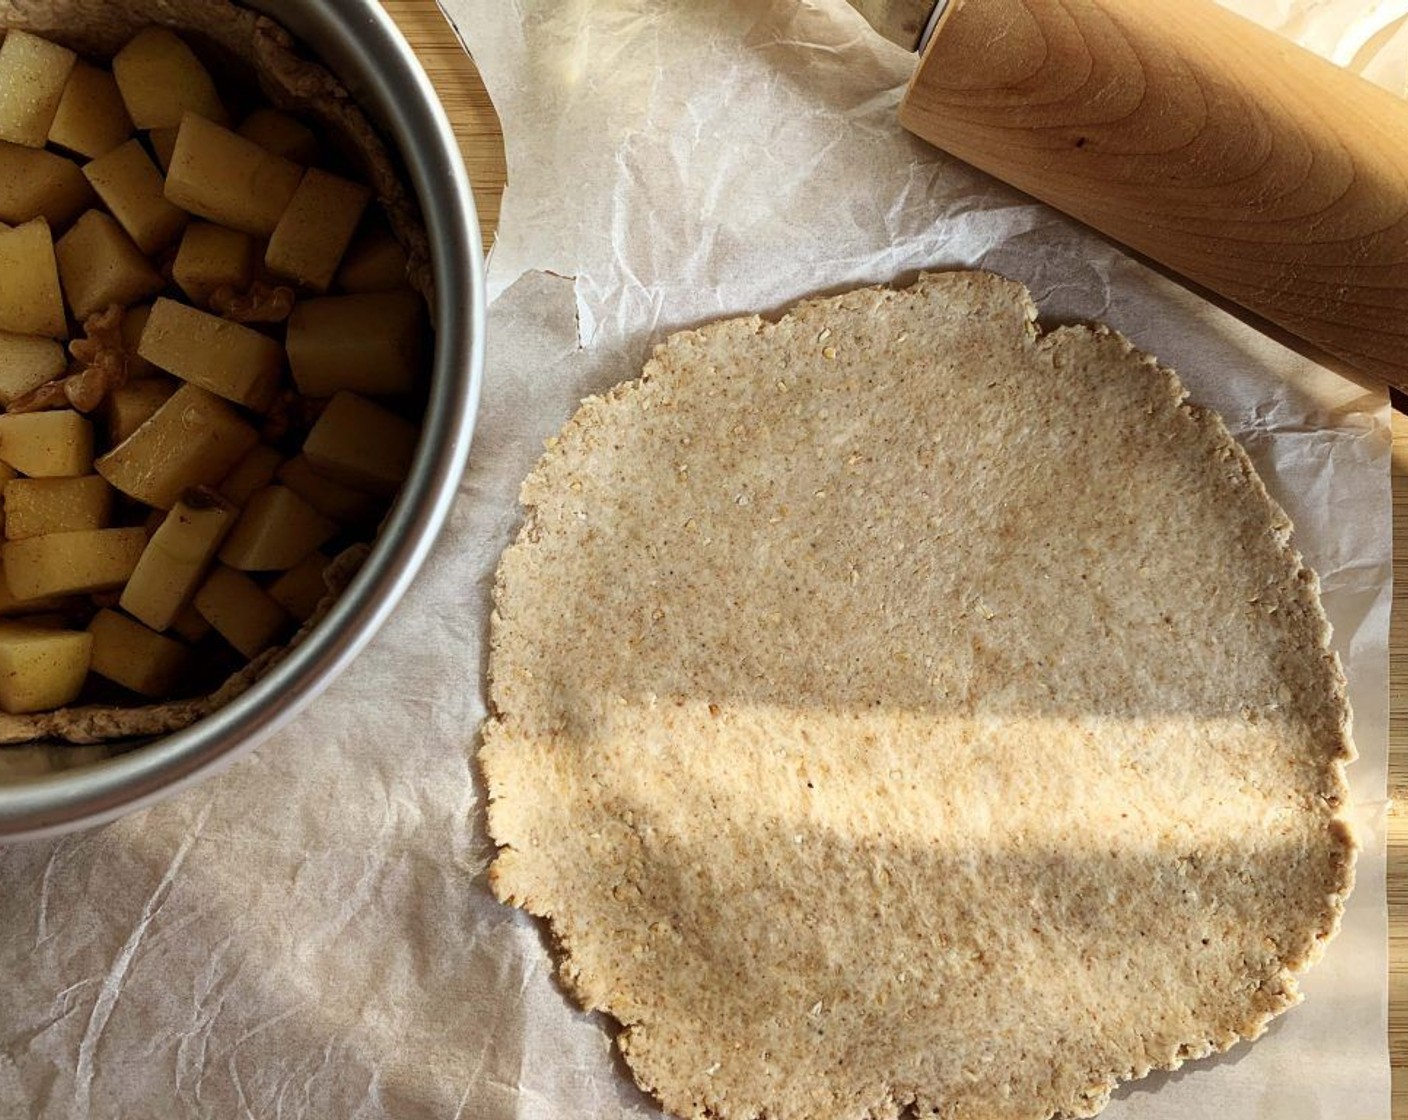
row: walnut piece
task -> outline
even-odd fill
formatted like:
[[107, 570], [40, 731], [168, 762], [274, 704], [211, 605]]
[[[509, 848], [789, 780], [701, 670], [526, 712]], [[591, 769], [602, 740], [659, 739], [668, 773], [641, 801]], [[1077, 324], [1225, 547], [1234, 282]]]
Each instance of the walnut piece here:
[[265, 415], [260, 431], [261, 438], [267, 443], [276, 443], [295, 431], [306, 431], [310, 429], [326, 406], [326, 401], [305, 397], [293, 390], [284, 390], [278, 395]]
[[85, 413], [95, 410], [112, 390], [126, 383], [130, 353], [121, 331], [123, 309], [113, 303], [103, 311], [90, 315], [83, 323], [84, 337], [72, 341], [68, 346], [72, 362], [66, 374], [41, 385], [11, 402], [7, 412], [24, 413], [71, 407]]
[[275, 286], [257, 280], [243, 293], [226, 284], [218, 288], [210, 295], [209, 306], [214, 313], [226, 319], [240, 323], [276, 323], [285, 321], [292, 312], [295, 299], [294, 289], [283, 285]]

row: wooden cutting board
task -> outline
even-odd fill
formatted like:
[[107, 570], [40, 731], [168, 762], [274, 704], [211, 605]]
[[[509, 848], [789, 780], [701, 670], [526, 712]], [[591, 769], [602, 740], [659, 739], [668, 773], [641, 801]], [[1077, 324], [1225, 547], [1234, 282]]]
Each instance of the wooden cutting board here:
[[[1390, 795], [1398, 806], [1391, 818], [1388, 888], [1390, 908], [1390, 1040], [1394, 1079], [1394, 1119], [1408, 1120], [1408, 416], [1394, 412], [1393, 508], [1395, 557], [1395, 587], [1391, 650], [1391, 720]], [[472, 179], [486, 245], [492, 242], [506, 178], [502, 139], [496, 115], [476, 71], [433, 0], [384, 0], [385, 5], [414, 47], [439, 94], [453, 124]]]

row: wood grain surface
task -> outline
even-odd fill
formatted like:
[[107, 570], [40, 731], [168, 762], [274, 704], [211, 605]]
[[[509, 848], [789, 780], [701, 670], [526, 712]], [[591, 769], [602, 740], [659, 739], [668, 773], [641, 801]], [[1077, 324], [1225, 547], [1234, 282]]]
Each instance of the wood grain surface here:
[[[1408, 1120], [1408, 417], [1394, 412], [1393, 509], [1395, 548], [1395, 586], [1391, 653], [1391, 720], [1390, 795], [1397, 806], [1390, 819], [1389, 891], [1391, 927], [1390, 1042], [1394, 1073], [1394, 1119]], [[385, 0], [385, 5], [415, 47], [452, 120], [473, 181], [486, 244], [491, 244], [506, 176], [501, 135], [493, 108], [472, 64], [433, 0]]]
[[1408, 389], [1408, 267], [1402, 256], [1408, 221], [1408, 102], [1208, 0], [986, 0], [948, 6], [900, 111], [901, 122], [924, 138], [1277, 325], [1359, 370]]

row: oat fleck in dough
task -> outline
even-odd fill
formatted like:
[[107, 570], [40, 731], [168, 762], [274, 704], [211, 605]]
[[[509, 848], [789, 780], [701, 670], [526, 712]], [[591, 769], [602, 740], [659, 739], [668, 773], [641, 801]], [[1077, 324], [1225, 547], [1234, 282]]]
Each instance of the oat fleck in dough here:
[[1354, 844], [1339, 813], [1351, 747], [1343, 682], [1313, 576], [1288, 542], [1291, 527], [1216, 414], [1186, 405], [1178, 378], [1106, 328], [1036, 331], [1032, 300], [1021, 286], [985, 273], [929, 275], [907, 290], [867, 289], [799, 305], [778, 323], [739, 318], [671, 337], [636, 380], [583, 403], [522, 488], [527, 522], [499, 568], [490, 671], [493, 711], [483, 745], [498, 896], [549, 920], [568, 992], [623, 1024], [618, 1043], [637, 1080], [677, 1116], [786, 1120], [934, 1115], [951, 1120], [1030, 1120], [1096, 1114], [1117, 1082], [1226, 1048], [1299, 1000], [1296, 981], [1335, 930], [1352, 878]]

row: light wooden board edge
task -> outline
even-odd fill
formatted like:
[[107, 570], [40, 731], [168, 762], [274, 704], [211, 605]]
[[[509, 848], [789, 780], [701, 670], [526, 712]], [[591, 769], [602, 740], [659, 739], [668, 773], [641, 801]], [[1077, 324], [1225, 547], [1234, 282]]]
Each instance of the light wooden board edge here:
[[[1408, 417], [1394, 413], [1393, 499], [1395, 592], [1391, 642], [1390, 794], [1396, 806], [1391, 814], [1388, 889], [1390, 913], [1390, 1049], [1394, 1075], [1393, 1120], [1408, 1120]], [[486, 245], [490, 245], [497, 226], [500, 200], [507, 178], [499, 121], [476, 70], [433, 0], [384, 0], [385, 6], [414, 47], [443, 102], [461, 146], [473, 183]]]
[[486, 248], [492, 244], [497, 227], [500, 201], [507, 178], [501, 130], [495, 110], [474, 66], [434, 0], [383, 0], [383, 5], [413, 47], [441, 101], [450, 120], [472, 182]]

